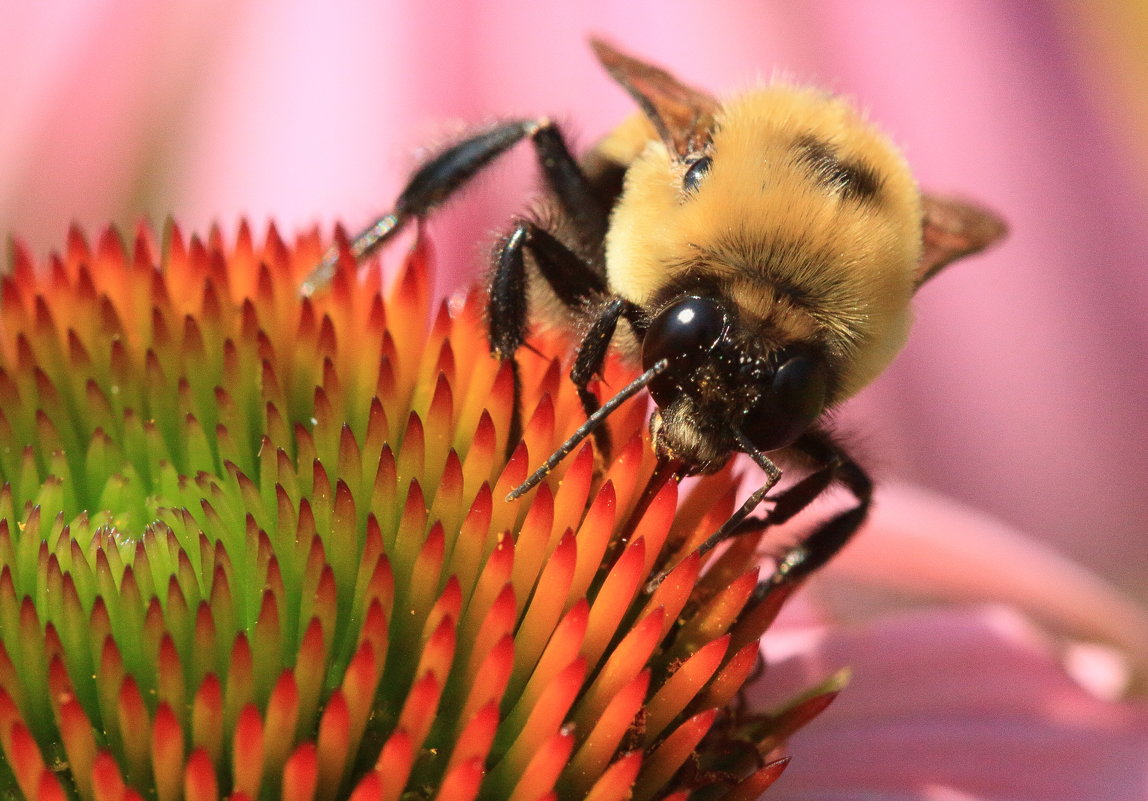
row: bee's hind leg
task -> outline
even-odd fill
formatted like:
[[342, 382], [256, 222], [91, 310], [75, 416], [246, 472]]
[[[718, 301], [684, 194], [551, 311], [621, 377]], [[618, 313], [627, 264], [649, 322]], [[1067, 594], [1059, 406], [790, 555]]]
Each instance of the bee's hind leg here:
[[[497, 157], [511, 148], [524, 137], [537, 131], [540, 125], [534, 120], [517, 120], [499, 124], [479, 132], [442, 150], [416, 170], [399, 196], [392, 211], [380, 217], [353, 238], [348, 249], [356, 260], [367, 257], [402, 229], [410, 219], [424, 216], [455, 193], [471, 178]], [[338, 250], [331, 248], [302, 284], [301, 293], [309, 295], [329, 282], [335, 271], [338, 260]]]

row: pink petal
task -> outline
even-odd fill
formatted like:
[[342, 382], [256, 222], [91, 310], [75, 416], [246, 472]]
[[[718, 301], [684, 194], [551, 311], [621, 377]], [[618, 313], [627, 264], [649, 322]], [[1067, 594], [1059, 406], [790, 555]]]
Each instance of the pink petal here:
[[16, 233], [38, 248], [60, 241], [72, 220], [97, 229], [126, 211], [124, 222], [133, 222], [140, 216], [139, 197], [165, 182], [156, 173], [167, 167], [177, 133], [192, 111], [189, 101], [202, 76], [203, 64], [218, 33], [223, 4], [217, 0], [196, 4], [158, 4], [140, 0], [110, 0], [98, 4], [78, 3], [18, 4], [6, 9], [0, 31], [0, 108], [4, 109], [5, 124], [0, 127], [0, 214], [5, 236]]
[[763, 704], [847, 664], [853, 669], [850, 685], [823, 715], [791, 739], [793, 762], [774, 789], [775, 799], [998, 799], [1044, 801], [1092, 799], [1143, 801], [1148, 795], [1148, 709], [1109, 702], [1091, 696], [1059, 669], [1043, 636], [1016, 613], [997, 607], [968, 611], [953, 610], [907, 614], [850, 629], [835, 628], [809, 629], [803, 642], [767, 638], [765, 648], [770, 669], [755, 691], [754, 702]]
[[1094, 574], [1041, 543], [984, 514], [909, 484], [896, 484], [881, 488], [871, 517], [865, 528], [825, 572], [826, 581], [818, 587], [829, 590], [834, 574], [889, 589], [934, 598], [964, 601], [994, 601], [1010, 604], [1056, 630], [1075, 637], [1108, 643], [1122, 649], [1142, 676], [1148, 676], [1148, 611]]

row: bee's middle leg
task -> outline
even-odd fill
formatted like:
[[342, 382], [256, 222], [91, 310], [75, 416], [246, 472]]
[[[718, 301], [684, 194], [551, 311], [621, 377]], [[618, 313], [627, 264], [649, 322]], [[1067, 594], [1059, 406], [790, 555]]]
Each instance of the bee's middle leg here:
[[[511, 442], [515, 442], [522, 431], [518, 398], [520, 388], [515, 355], [525, 342], [529, 319], [527, 304], [528, 291], [525, 254], [528, 250], [537, 271], [560, 303], [575, 312], [609, 295], [605, 281], [595, 269], [544, 228], [529, 220], [518, 220], [512, 232], [497, 246], [489, 288], [487, 315], [491, 352], [497, 358], [511, 363], [515, 378], [516, 400]], [[634, 313], [633, 305], [621, 298], [613, 298], [600, 310], [583, 339], [571, 374], [587, 417], [599, 407], [598, 400], [588, 388], [588, 383], [601, 368], [619, 317]], [[594, 435], [601, 452], [609, 454], [610, 446], [606, 429], [600, 428]]]

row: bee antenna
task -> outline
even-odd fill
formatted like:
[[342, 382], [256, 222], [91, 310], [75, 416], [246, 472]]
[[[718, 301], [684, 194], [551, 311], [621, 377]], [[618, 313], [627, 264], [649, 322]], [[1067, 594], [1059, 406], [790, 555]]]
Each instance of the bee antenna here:
[[553, 452], [550, 457], [521, 484], [507, 495], [506, 502], [516, 500], [538, 485], [555, 467], [587, 437], [591, 435], [606, 419], [611, 413], [632, 396], [644, 388], [656, 377], [668, 367], [668, 359], [661, 359], [651, 367], [620, 390], [593, 413], [587, 419], [573, 434]]

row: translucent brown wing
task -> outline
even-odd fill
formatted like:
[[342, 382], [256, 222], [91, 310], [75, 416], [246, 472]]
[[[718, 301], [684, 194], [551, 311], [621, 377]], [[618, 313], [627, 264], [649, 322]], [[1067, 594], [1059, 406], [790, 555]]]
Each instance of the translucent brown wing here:
[[952, 261], [977, 252], [989, 246], [1005, 235], [1007, 227], [1003, 220], [994, 213], [980, 206], [961, 200], [922, 195], [923, 221], [923, 253], [917, 267], [915, 284], [918, 288]]
[[710, 94], [686, 85], [663, 69], [623, 53], [604, 41], [595, 38], [590, 42], [599, 60], [612, 77], [632, 96], [649, 119], [668, 148], [681, 160], [700, 154], [709, 137], [718, 103]]

